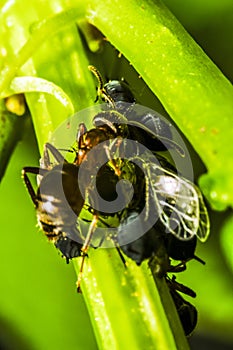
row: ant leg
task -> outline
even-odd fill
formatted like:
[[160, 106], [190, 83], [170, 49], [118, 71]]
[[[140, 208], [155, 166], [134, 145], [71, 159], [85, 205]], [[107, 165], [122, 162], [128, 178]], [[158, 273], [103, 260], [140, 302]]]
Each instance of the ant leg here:
[[[118, 254], [121, 260], [124, 265], [124, 267], [128, 267], [126, 265], [126, 261], [123, 255], [119, 246], [118, 245], [118, 244], [114, 238], [111, 238], [114, 244]], [[98, 246], [99, 247], [95, 247], [93, 248], [97, 248], [101, 247], [101, 246], [103, 243], [106, 237], [104, 236], [103, 236]]]
[[173, 275], [171, 280], [167, 275], [166, 277], [166, 281], [169, 286], [170, 289], [173, 289], [189, 296], [194, 298], [196, 297], [196, 293], [190, 288], [176, 281], [176, 277]]
[[149, 178], [147, 174], [145, 177], [145, 221], [148, 220], [149, 216], [150, 200], [150, 187]]
[[49, 155], [48, 151], [50, 151], [53, 156], [58, 163], [62, 163], [67, 162], [63, 156], [56, 147], [55, 147], [51, 144], [50, 143], [46, 143], [44, 146], [43, 161], [46, 169], [49, 169], [51, 164]]
[[205, 261], [204, 261], [200, 258], [198, 256], [194, 255], [193, 258], [195, 260], [199, 262], [204, 265], [205, 265]]
[[[121, 260], [125, 267], [126, 267], [126, 261], [122, 253], [119, 245], [118, 244], [118, 243], [114, 237], [110, 237], [112, 240], [118, 253]], [[102, 247], [101, 246], [104, 241], [106, 237], [104, 235], [100, 241], [99, 245], [96, 247], [92, 247], [95, 249], [100, 248], [98, 247]], [[107, 227], [109, 228], [112, 227], [103, 220], [103, 219], [99, 218], [97, 219]], [[89, 206], [88, 210], [91, 214], [92, 212], [92, 207], [91, 209]]]
[[187, 262], [193, 259], [203, 264], [204, 266], [205, 264], [205, 262], [200, 258], [195, 255], [192, 255], [194, 256], [184, 261], [182, 261], [178, 264], [174, 266], [172, 265], [169, 266], [169, 268], [168, 272], [173, 272], [177, 273], [178, 272], [182, 272], [186, 270], [187, 266], [186, 267]]
[[78, 275], [78, 279], [76, 283], [77, 287], [77, 292], [81, 294], [81, 290], [80, 286], [82, 278], [84, 265], [85, 257], [87, 256], [87, 252], [90, 245], [90, 242], [96, 227], [98, 219], [98, 216], [96, 215], [95, 214], [92, 221], [88, 232], [84, 243], [81, 249], [82, 253], [82, 258], [80, 270]]
[[111, 165], [110, 165], [112, 169], [113, 169], [116, 176], [120, 177], [121, 175], [121, 169], [120, 169], [118, 164], [117, 163], [116, 159], [113, 159], [110, 152], [110, 148], [108, 146], [104, 145], [105, 152], [108, 160]]
[[80, 148], [80, 140], [81, 136], [85, 134], [87, 131], [86, 125], [84, 123], [80, 123], [78, 129], [76, 137], [76, 141], [77, 141], [78, 148]]
[[115, 247], [119, 256], [121, 260], [124, 265], [125, 269], [127, 266], [127, 264], [125, 259], [121, 251], [119, 246], [115, 244]]
[[41, 160], [40, 158], [40, 165], [41, 167], [49, 170], [51, 165], [49, 154], [47, 146], [47, 144], [45, 144], [44, 147], [43, 156]]
[[43, 162], [42, 167], [24, 167], [22, 170], [22, 175], [26, 186], [30, 196], [35, 206], [37, 206], [37, 197], [27, 173], [44, 176], [49, 170], [51, 164], [49, 155], [48, 150], [50, 150], [50, 151], [54, 157], [59, 163], [66, 162], [66, 161], [60, 152], [52, 145], [48, 143], [46, 143], [44, 147], [44, 154], [42, 164]]
[[187, 267], [186, 264], [187, 261], [184, 261], [180, 262], [180, 263], [176, 265], [172, 265], [170, 264], [168, 268], [168, 272], [172, 272], [176, 273], [185, 271]]
[[83, 136], [87, 131], [87, 129], [84, 123], [80, 123], [77, 131], [76, 138], [77, 145], [78, 149], [78, 151], [76, 151], [76, 156], [74, 162], [75, 165], [80, 165], [85, 157], [86, 149], [85, 141]]
[[24, 167], [22, 170], [22, 174], [24, 181], [24, 182], [26, 186], [30, 196], [35, 206], [37, 206], [37, 197], [30, 180], [27, 174], [28, 173], [30, 173], [38, 175], [39, 174], [44, 175], [48, 172], [47, 171], [46, 169], [42, 169], [38, 167]]
[[[126, 267], [126, 261], [121, 251], [120, 247], [118, 243], [114, 237], [110, 237], [114, 244], [120, 258], [125, 267]], [[103, 219], [99, 218], [99, 221], [105, 225], [106, 227], [110, 227], [111, 226], [107, 224]], [[101, 247], [101, 246], [103, 242], [106, 237], [104, 236], [103, 236], [100, 242], [100, 243], [97, 248]]]

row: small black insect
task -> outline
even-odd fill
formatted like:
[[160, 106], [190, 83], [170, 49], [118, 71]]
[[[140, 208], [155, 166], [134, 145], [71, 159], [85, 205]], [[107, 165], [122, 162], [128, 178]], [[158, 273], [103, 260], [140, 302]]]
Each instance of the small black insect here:
[[131, 104], [135, 103], [135, 99], [129, 87], [124, 81], [114, 80], [108, 81], [105, 85], [104, 83], [101, 75], [98, 70], [94, 66], [91, 65], [87, 67], [96, 77], [98, 81], [99, 84], [97, 88], [97, 95], [95, 103], [99, 98], [103, 101], [108, 103], [115, 108], [117, 104], [121, 106], [122, 102], [130, 103]]
[[[197, 240], [197, 236], [202, 242], [207, 239], [209, 232], [209, 223], [208, 214], [199, 189], [193, 184], [187, 180], [177, 175], [167, 161], [162, 157], [158, 155], [159, 164], [151, 162], [136, 156], [134, 158], [144, 171], [146, 186], [141, 198], [146, 208], [146, 215], [142, 215], [132, 206], [126, 209], [121, 221], [118, 231], [118, 242], [122, 247], [123, 252], [139, 265], [142, 261], [153, 256], [158, 256], [161, 245], [165, 247], [165, 251], [167, 256], [173, 259], [181, 261], [181, 265], [185, 268], [185, 263], [191, 259], [201, 260], [195, 256], [195, 251]], [[131, 237], [136, 234], [140, 227], [144, 227], [145, 234], [130, 243], [124, 244], [127, 239], [127, 235]], [[149, 225], [155, 214], [158, 219], [153, 225]], [[150, 229], [146, 230], [147, 223]], [[166, 272], [166, 268], [162, 269]]]
[[135, 140], [145, 145], [149, 149], [156, 152], [161, 151], [165, 151], [169, 149], [174, 149], [182, 156], [184, 156], [184, 150], [172, 139], [171, 124], [160, 117], [158, 114], [150, 112], [145, 112], [145, 110], [139, 111], [139, 108], [135, 106], [136, 101], [128, 85], [124, 81], [114, 80], [107, 82], [105, 85], [101, 76], [97, 69], [93, 66], [88, 66], [89, 70], [95, 75], [98, 81], [99, 85], [97, 89], [97, 96], [96, 100], [100, 99], [108, 104], [110, 113], [108, 111], [100, 113], [92, 120], [95, 127], [103, 125], [107, 125], [111, 128], [114, 126], [118, 125], [117, 131], [119, 136], [126, 137], [130, 139]]
[[177, 282], [174, 275], [172, 279], [170, 279], [167, 275], [165, 279], [167, 284], [178, 314], [185, 334], [186, 336], [190, 336], [197, 324], [198, 314], [196, 308], [190, 303], [183, 298], [178, 292], [179, 292], [183, 293], [192, 297], [196, 297], [196, 293], [186, 286]]

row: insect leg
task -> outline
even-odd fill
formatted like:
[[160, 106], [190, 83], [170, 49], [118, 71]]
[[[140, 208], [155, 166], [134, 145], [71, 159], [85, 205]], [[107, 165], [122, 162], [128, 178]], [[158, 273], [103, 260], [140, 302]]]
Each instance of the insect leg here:
[[119, 256], [125, 268], [127, 267], [127, 264], [125, 259], [123, 255], [120, 247], [115, 237], [110, 237], [113, 242]]
[[196, 293], [190, 288], [176, 281], [176, 277], [173, 275], [171, 280], [167, 275], [166, 277], [166, 281], [169, 286], [170, 289], [173, 289], [189, 296], [194, 298], [196, 297]]
[[96, 215], [95, 214], [92, 221], [88, 232], [84, 243], [81, 249], [82, 257], [81, 265], [80, 270], [78, 275], [78, 279], [76, 283], [77, 287], [77, 292], [81, 294], [81, 290], [80, 286], [82, 278], [85, 259], [85, 258], [87, 255], [88, 247], [90, 246], [90, 242], [96, 227], [98, 219], [98, 216]]
[[193, 258], [195, 260], [199, 262], [204, 265], [205, 265], [205, 261], [204, 261], [200, 258], [198, 256], [194, 255]]
[[[118, 254], [121, 260], [125, 267], [126, 267], [126, 261], [122, 253], [119, 245], [115, 238], [116, 237], [110, 237], [110, 238], [113, 242], [117, 251]], [[103, 223], [106, 227], [110, 227], [111, 226], [107, 224], [103, 219], [99, 218], [99, 221]], [[95, 247], [93, 248], [97, 248], [101, 247], [102, 244], [105, 238], [105, 236], [103, 236], [98, 246], [99, 247]], [[89, 210], [90, 212], [92, 211], [90, 210]]]
[[195, 255], [193, 255], [193, 256], [187, 259], [182, 261], [178, 264], [174, 266], [175, 265], [170, 265], [169, 268], [168, 272], [173, 272], [177, 273], [178, 272], [182, 272], [186, 270], [186, 263], [189, 261], [193, 259], [201, 263], [201, 264], [205, 265], [205, 262], [200, 258]]
[[48, 169], [49, 168], [51, 164], [49, 155], [48, 151], [50, 151], [52, 155], [53, 155], [55, 159], [58, 163], [62, 163], [67, 162], [63, 156], [56, 147], [55, 147], [51, 144], [50, 143], [46, 143], [44, 146], [43, 161], [46, 169]]
[[176, 265], [172, 265], [170, 264], [167, 271], [170, 272], [172, 272], [177, 273], [182, 272], [186, 270], [186, 262], [188, 261], [181, 261], [180, 263]]
[[34, 190], [30, 180], [27, 174], [28, 173], [36, 174], [36, 175], [40, 174], [43, 175], [47, 173], [47, 171], [46, 169], [42, 169], [38, 167], [24, 167], [22, 170], [22, 175], [26, 186], [30, 196], [35, 206], [37, 206], [37, 199], [36, 194]]
[[121, 173], [121, 170], [120, 170], [118, 165], [116, 159], [113, 159], [111, 155], [110, 150], [108, 146], [104, 145], [104, 147], [107, 157], [109, 160], [110, 165], [113, 170], [114, 170], [115, 174], [116, 175], [120, 177]]
[[167, 284], [174, 303], [183, 328], [184, 332], [186, 336], [189, 336], [195, 328], [197, 323], [197, 319], [198, 317], [196, 308], [191, 304], [184, 299], [177, 291], [177, 290], [190, 296], [195, 297], [195, 292], [194, 292], [189, 288], [181, 284], [176, 282], [174, 276], [171, 280], [167, 275], [165, 278]]
[[87, 131], [86, 125], [84, 123], [80, 123], [78, 129], [76, 137], [77, 144], [79, 149], [80, 149], [80, 140], [81, 136], [85, 134]]

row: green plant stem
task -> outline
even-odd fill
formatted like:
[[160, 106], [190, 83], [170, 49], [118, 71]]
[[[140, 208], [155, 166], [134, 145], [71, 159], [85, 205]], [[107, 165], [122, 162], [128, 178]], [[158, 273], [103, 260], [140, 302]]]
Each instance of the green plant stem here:
[[[129, 348], [138, 349], [175, 349], [184, 350], [189, 348], [173, 303], [164, 280], [156, 277], [158, 288], [155, 287], [153, 278], [149, 271], [147, 262], [144, 262], [140, 268], [132, 261], [128, 261], [127, 268], [124, 267], [115, 249], [99, 249], [95, 251], [90, 250], [89, 258], [86, 259], [86, 264], [81, 286], [94, 328], [98, 345], [100, 349], [125, 349]], [[78, 259], [74, 262], [78, 274], [79, 273], [80, 263]], [[166, 311], [170, 317], [168, 322]], [[174, 319], [170, 324], [171, 318]]]
[[233, 272], [233, 241], [232, 237], [233, 227], [233, 215], [231, 212], [231, 214], [228, 218], [224, 223], [221, 229], [220, 236], [220, 241], [222, 249], [225, 255], [225, 259], [232, 272]]
[[208, 174], [203, 177], [200, 183], [205, 194], [215, 209], [223, 209], [229, 205], [233, 206], [233, 179], [231, 175], [233, 171], [232, 152], [232, 141], [233, 89], [230, 83], [203, 51], [188, 34], [161, 1], [145, 1], [131, 0], [123, 2], [116, 0], [107, 0], [103, 2], [95, 0], [89, 0], [89, 19], [107, 38], [133, 65], [137, 71], [151, 89], [158, 97], [167, 111], [191, 143], [204, 162], [208, 170]]
[[4, 174], [11, 155], [22, 135], [25, 124], [26, 119], [26, 115], [22, 116], [15, 115], [7, 110], [5, 105], [4, 100], [0, 100], [0, 182]]

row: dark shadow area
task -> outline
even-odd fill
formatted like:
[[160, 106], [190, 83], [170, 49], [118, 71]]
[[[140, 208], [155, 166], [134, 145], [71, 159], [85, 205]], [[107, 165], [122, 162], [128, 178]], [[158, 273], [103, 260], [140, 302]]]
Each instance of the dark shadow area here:
[[233, 344], [229, 342], [220, 341], [219, 339], [211, 338], [207, 336], [206, 337], [202, 335], [193, 335], [189, 340], [189, 342], [191, 350], [210, 350], [208, 349], [215, 350], [232, 350], [233, 348]]
[[1, 316], [0, 317], [0, 350], [35, 350], [35, 348], [32, 344], [31, 345], [29, 340], [15, 328], [13, 324], [12, 324]]

